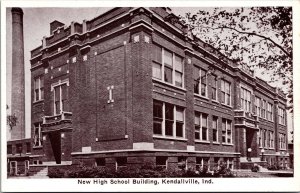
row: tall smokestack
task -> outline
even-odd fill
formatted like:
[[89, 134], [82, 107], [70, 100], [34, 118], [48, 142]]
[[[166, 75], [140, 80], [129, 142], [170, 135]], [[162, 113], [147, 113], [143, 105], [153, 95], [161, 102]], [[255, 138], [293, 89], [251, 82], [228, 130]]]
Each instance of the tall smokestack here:
[[25, 93], [24, 62], [24, 53], [23, 30], [23, 12], [21, 8], [11, 8], [12, 18], [12, 88], [11, 109], [11, 113], [17, 117], [17, 121], [16, 126], [13, 127], [11, 133], [11, 140], [25, 138]]

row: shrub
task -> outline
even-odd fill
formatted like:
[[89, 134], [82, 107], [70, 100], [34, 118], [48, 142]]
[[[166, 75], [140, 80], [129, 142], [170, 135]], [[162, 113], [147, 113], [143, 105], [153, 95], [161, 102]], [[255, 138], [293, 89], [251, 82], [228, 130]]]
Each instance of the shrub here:
[[230, 169], [228, 169], [224, 166], [218, 170], [212, 173], [208, 172], [208, 168], [204, 168], [199, 171], [194, 170], [190, 168], [187, 170], [183, 170], [179, 169], [175, 170], [169, 170], [153, 167], [144, 167], [132, 169], [133, 168], [122, 168], [121, 170], [115, 171], [110, 170], [104, 167], [88, 167], [75, 166], [67, 168], [53, 168], [49, 169], [49, 174], [47, 175], [51, 178], [155, 178], [178, 177], [234, 177], [234, 176]]
[[214, 170], [214, 174], [213, 177], [234, 177], [234, 175], [232, 171], [228, 168], [225, 166], [227, 165], [221, 164], [219, 168], [219, 169]]
[[279, 170], [279, 169], [278, 165], [270, 165], [266, 168], [269, 170]]
[[253, 167], [252, 165], [251, 171], [254, 172], [258, 172], [259, 170], [259, 166], [258, 165], [254, 165]]

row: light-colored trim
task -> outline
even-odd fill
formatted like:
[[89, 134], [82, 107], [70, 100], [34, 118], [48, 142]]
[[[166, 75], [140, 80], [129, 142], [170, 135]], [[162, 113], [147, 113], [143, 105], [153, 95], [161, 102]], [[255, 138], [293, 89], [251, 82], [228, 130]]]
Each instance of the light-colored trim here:
[[133, 143], [133, 149], [149, 149], [150, 150], [154, 148], [154, 144], [152, 143], [144, 142], [140, 142], [138, 143]]
[[126, 152], [139, 152], [143, 151], [156, 152], [170, 152], [187, 153], [195, 153], [212, 154], [221, 154], [236, 155], [240, 155], [240, 153], [234, 152], [223, 152], [205, 151], [191, 151], [183, 150], [165, 149], [150, 149], [152, 150], [144, 149], [124, 149], [120, 150], [115, 150], [99, 151], [95, 151], [86, 153], [82, 152], [72, 152], [71, 155], [82, 155], [99, 154], [109, 153]]
[[174, 137], [163, 136], [157, 135], [153, 135], [153, 138], [156, 139], [164, 139], [171, 140], [184, 141], [188, 141], [186, 140], [188, 139], [184, 138], [176, 137], [178, 138]]
[[198, 140], [195, 139], [195, 142], [198, 143], [203, 143], [210, 144], [210, 141]]
[[195, 151], [195, 146], [187, 145], [187, 151]]
[[[138, 27], [142, 26], [145, 27], [151, 31], [155, 31], [152, 29], [152, 27], [146, 25], [145, 23], [147, 23], [145, 20], [142, 19], [133, 23], [129, 26], [129, 30], [131, 30]], [[140, 23], [140, 22], [144, 22], [144, 23]], [[138, 23], [140, 24], [137, 24]]]

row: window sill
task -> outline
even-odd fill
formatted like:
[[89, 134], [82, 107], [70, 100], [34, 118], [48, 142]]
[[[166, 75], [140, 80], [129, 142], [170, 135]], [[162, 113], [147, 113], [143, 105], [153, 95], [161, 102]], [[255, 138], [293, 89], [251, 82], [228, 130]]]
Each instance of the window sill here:
[[213, 142], [213, 144], [218, 145], [222, 144], [219, 142]]
[[31, 148], [35, 149], [40, 149], [44, 147], [42, 146], [35, 146]]
[[281, 126], [287, 126], [285, 124], [277, 123]]
[[33, 100], [33, 104], [35, 104], [39, 103], [44, 102], [44, 99], [40, 99], [42, 100], [34, 101]]
[[160, 83], [165, 85], [168, 86], [172, 87], [172, 88], [180, 90], [186, 92], [186, 89], [185, 88], [176, 86], [172, 84], [168, 83], [156, 78], [152, 77], [152, 81], [153, 80]]
[[169, 137], [165, 136], [153, 135], [153, 138], [160, 139], [174, 140], [181, 141], [187, 141], [187, 139], [185, 138], [181, 138]]
[[209, 98], [205, 96], [202, 96], [196, 93], [194, 93], [194, 97], [195, 96], [199, 98], [201, 98], [205, 100], [209, 101]]
[[222, 145], [229, 146], [233, 146], [235, 144], [229, 143], [222, 143]]
[[212, 98], [212, 102], [218, 104], [220, 104], [220, 102], [216, 100], [213, 100]]
[[225, 103], [221, 103], [222, 105], [223, 106], [231, 108], [233, 108], [233, 106], [224, 104]]
[[203, 143], [210, 144], [210, 141], [196, 140], [194, 141], [197, 143]]

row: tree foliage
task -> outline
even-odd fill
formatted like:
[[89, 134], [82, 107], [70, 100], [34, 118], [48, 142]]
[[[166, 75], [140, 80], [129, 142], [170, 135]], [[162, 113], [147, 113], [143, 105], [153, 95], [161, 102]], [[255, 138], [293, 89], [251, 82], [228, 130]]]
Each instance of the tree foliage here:
[[271, 76], [270, 82], [278, 81], [286, 87], [287, 96], [291, 105], [293, 104], [293, 93], [292, 89], [293, 85], [292, 79], [293, 73], [292, 69], [293, 67], [292, 29], [292, 7], [250, 7], [248, 8], [218, 8], [210, 9], [206, 8], [199, 10], [196, 14], [188, 13], [183, 17], [181, 17], [182, 21], [192, 30], [194, 34], [206, 43], [211, 45], [217, 49], [223, 54], [231, 59], [240, 65], [245, 65], [255, 69], [260, 69], [261, 73], [269, 73]]

